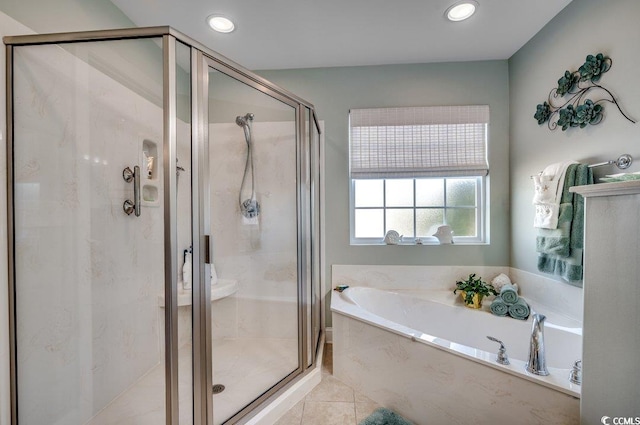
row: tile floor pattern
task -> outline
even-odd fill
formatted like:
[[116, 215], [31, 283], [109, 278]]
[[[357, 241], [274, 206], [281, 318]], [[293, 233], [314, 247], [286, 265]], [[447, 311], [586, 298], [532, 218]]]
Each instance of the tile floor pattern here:
[[307, 396], [276, 422], [276, 425], [356, 425], [380, 406], [366, 397], [356, 392], [350, 387], [333, 377], [332, 356], [332, 344], [325, 344], [322, 369], [322, 382], [315, 387]]

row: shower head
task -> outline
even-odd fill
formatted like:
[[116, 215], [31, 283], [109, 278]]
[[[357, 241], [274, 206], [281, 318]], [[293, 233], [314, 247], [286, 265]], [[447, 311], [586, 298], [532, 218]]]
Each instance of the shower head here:
[[254, 118], [254, 113], [248, 113], [243, 116], [236, 116], [236, 124], [243, 128], [247, 145], [251, 145], [251, 129], [250, 124]]
[[237, 116], [236, 119], [236, 124], [239, 126], [244, 127], [248, 126], [250, 121], [254, 120], [254, 114], [250, 113], [245, 114], [247, 115], [241, 116]]

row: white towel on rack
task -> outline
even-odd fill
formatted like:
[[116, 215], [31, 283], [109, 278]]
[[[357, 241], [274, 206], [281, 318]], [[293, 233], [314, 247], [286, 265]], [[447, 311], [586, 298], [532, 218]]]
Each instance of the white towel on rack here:
[[534, 228], [554, 229], [557, 228], [558, 223], [559, 209], [559, 205], [550, 203], [539, 203], [535, 205]]
[[558, 224], [559, 209], [567, 167], [578, 162], [574, 161], [566, 161], [552, 164], [546, 167], [542, 173], [533, 177], [535, 190], [532, 204], [535, 205], [534, 228], [556, 229]]

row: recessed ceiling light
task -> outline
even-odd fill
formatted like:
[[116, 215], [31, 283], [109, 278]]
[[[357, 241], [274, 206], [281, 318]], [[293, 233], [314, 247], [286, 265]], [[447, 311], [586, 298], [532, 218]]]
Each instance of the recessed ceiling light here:
[[463, 1], [454, 4], [446, 10], [445, 15], [450, 21], [456, 22], [465, 20], [471, 17], [475, 12], [479, 4], [475, 1]]
[[229, 33], [235, 30], [235, 24], [229, 19], [223, 16], [219, 15], [210, 15], [207, 19], [208, 25], [214, 30], [221, 33]]

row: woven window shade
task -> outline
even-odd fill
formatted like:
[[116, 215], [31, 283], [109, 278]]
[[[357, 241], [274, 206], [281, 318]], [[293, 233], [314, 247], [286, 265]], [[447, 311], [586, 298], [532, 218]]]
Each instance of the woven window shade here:
[[489, 105], [466, 106], [407, 107], [397, 108], [355, 109], [350, 110], [350, 178], [406, 178], [440, 176], [475, 176], [488, 174], [487, 151], [487, 136], [489, 120]]

